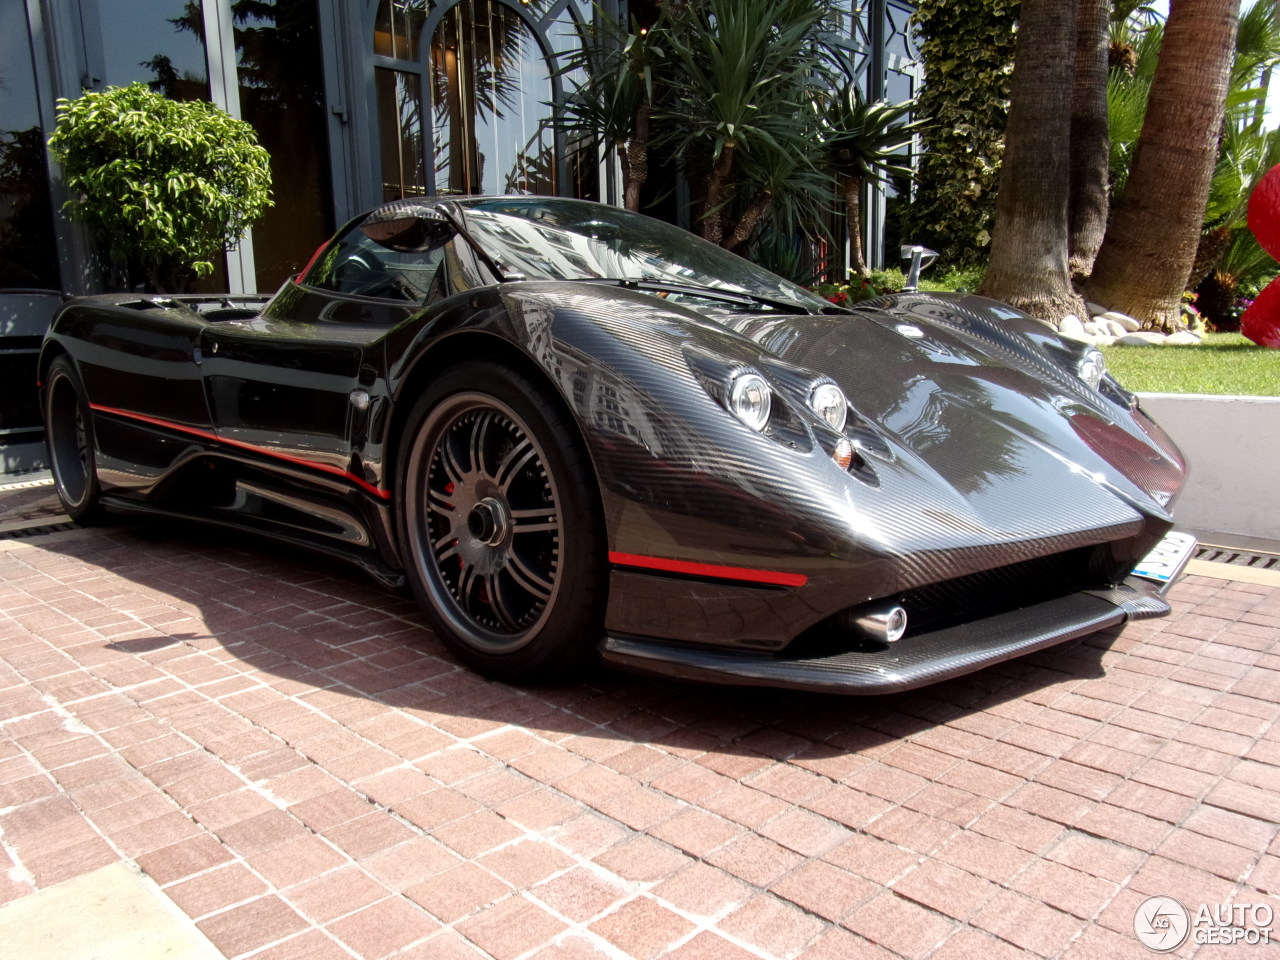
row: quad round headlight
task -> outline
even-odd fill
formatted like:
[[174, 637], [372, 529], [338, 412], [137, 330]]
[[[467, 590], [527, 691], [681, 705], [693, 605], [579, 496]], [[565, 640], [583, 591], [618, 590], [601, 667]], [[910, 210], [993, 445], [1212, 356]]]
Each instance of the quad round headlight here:
[[820, 383], [814, 388], [810, 396], [810, 407], [817, 416], [838, 432], [843, 430], [847, 417], [847, 400], [841, 389], [835, 383]]
[[1091, 347], [1084, 352], [1078, 363], [1077, 368], [1078, 376], [1092, 388], [1098, 389], [1101, 383], [1102, 378], [1106, 371], [1106, 365], [1104, 355], [1095, 347]]
[[760, 375], [753, 373], [744, 373], [737, 376], [732, 382], [729, 393], [729, 407], [732, 413], [750, 428], [758, 432], [763, 431], [769, 422], [772, 399], [772, 391], [767, 382]]

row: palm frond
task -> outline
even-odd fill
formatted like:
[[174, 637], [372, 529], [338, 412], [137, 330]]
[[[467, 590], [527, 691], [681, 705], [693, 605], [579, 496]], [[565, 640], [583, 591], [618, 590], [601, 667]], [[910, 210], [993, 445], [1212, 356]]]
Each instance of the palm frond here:
[[902, 150], [910, 145], [916, 136], [931, 125], [928, 119], [909, 119], [916, 106], [915, 100], [893, 105], [881, 101], [867, 102], [855, 82], [849, 81], [818, 104], [820, 137], [826, 166], [842, 178], [886, 180], [893, 176], [911, 174], [910, 168], [902, 164]]

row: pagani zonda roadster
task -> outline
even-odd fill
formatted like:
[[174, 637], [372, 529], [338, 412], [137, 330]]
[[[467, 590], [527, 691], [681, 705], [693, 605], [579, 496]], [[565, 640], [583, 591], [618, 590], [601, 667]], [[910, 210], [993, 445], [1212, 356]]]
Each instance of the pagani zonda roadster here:
[[389, 584], [408, 582], [438, 635], [465, 662], [491, 677], [542, 679], [594, 655], [629, 669], [701, 680], [858, 693], [905, 690], [1132, 619], [1168, 613], [1163, 583], [1131, 575], [1165, 537], [1185, 468], [1176, 447], [1102, 367], [1100, 353], [1005, 305], [976, 297], [903, 292], [845, 310], [676, 228], [607, 206], [554, 198], [398, 200], [350, 223], [270, 300], [117, 295], [72, 300], [55, 319], [41, 354], [42, 402], [57, 490], [70, 516], [89, 523], [107, 509], [196, 518], [266, 534], [353, 560]]

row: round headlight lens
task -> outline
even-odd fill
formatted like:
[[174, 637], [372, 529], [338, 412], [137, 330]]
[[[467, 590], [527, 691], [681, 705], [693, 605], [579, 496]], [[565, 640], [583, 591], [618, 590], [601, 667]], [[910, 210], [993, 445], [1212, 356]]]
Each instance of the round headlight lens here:
[[1078, 365], [1078, 374], [1081, 379], [1094, 389], [1098, 389], [1106, 369], [1105, 358], [1100, 350], [1090, 347], [1081, 358]]
[[847, 417], [847, 400], [841, 389], [833, 383], [821, 383], [813, 390], [810, 397], [810, 406], [814, 413], [838, 432], [843, 430]]
[[770, 417], [772, 391], [767, 382], [760, 375], [753, 373], [744, 373], [733, 379], [729, 394], [729, 405], [731, 412], [750, 428], [758, 432], [763, 431], [767, 425]]

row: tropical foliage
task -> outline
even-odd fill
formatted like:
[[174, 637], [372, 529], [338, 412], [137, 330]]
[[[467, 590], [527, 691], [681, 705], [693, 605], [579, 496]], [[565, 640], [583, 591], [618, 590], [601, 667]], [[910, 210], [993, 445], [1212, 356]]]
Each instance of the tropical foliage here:
[[[654, 20], [622, 27], [597, 10], [596, 25], [583, 30], [581, 51], [562, 60], [560, 75], [571, 79], [570, 90], [555, 122], [562, 129], [590, 139], [619, 159], [627, 207], [637, 210], [651, 164], [680, 169], [693, 187], [694, 227], [702, 236], [729, 249], [744, 251], [802, 281], [806, 268], [800, 238], [825, 238], [838, 187], [851, 219], [850, 237], [859, 237], [860, 209], [848, 200], [866, 179], [879, 179], [896, 172], [909, 175], [897, 152], [912, 140], [919, 125], [910, 121], [911, 104], [898, 107], [851, 100], [853, 87], [828, 42], [829, 0], [707, 0], [699, 4], [670, 2], [657, 5]], [[855, 249], [853, 260], [863, 270], [861, 252]]]
[[834, 173], [844, 201], [851, 253], [850, 272], [863, 277], [868, 273], [863, 254], [860, 225], [860, 198], [864, 182], [869, 180], [884, 181], [893, 176], [911, 177], [912, 171], [901, 163], [903, 151], [917, 135], [930, 127], [927, 120], [909, 118], [915, 101], [892, 105], [881, 102], [867, 102], [855, 82], [846, 80], [845, 85], [820, 105], [820, 131], [824, 165]]
[[1113, 201], [1104, 241], [1084, 289], [1088, 299], [1127, 314], [1152, 328], [1173, 329], [1182, 325], [1181, 296], [1196, 257], [1229, 90], [1240, 3], [1211, 0], [1184, 0], [1171, 6], [1142, 127], [1124, 190]]
[[253, 128], [205, 101], [175, 102], [153, 92], [142, 82], [57, 101], [58, 124], [48, 146], [61, 165], [72, 197], [65, 206], [70, 215], [84, 223], [110, 257], [128, 273], [131, 283], [145, 278], [152, 290], [184, 291], [193, 277], [211, 274], [214, 259], [226, 246], [235, 244], [271, 204], [269, 157], [257, 142]]
[[992, 226], [1014, 56], [1018, 0], [921, 0], [914, 19], [919, 31], [926, 76], [917, 112], [934, 123], [924, 135], [916, 199], [907, 213], [906, 234], [938, 251], [946, 263], [970, 265], [987, 257]]
[[791, 179], [812, 169], [813, 120], [806, 106], [823, 87], [819, 72], [822, 56], [817, 34], [827, 12], [824, 0], [708, 0], [675, 8], [668, 37], [672, 67], [668, 75], [670, 96], [655, 115], [662, 123], [662, 143], [700, 179], [702, 206], [697, 225], [703, 237], [733, 249], [747, 238], [778, 192], [792, 190]]
[[[1280, 160], [1280, 134], [1265, 129], [1263, 111], [1271, 73], [1280, 60], [1280, 21], [1275, 0], [1258, 0], [1240, 13], [1225, 113], [1199, 247], [1186, 285], [1199, 293], [1197, 308], [1217, 329], [1237, 329], [1243, 299], [1276, 274], [1275, 262], [1260, 249], [1246, 225], [1247, 201], [1260, 177]], [[1108, 85], [1111, 144], [1111, 174], [1116, 196], [1122, 193], [1126, 184], [1164, 37], [1164, 22], [1130, 3], [1118, 5], [1112, 28], [1113, 65]], [[1116, 63], [1115, 50], [1130, 51]]]
[[651, 116], [655, 99], [655, 68], [662, 65], [666, 52], [659, 41], [665, 30], [642, 28], [633, 16], [629, 30], [598, 8], [591, 24], [585, 27], [581, 45], [563, 57], [557, 74], [571, 79], [572, 86], [554, 119], [557, 126], [616, 156], [621, 167], [625, 209], [639, 211], [640, 189], [648, 178], [648, 152]]
[[1225, 120], [1197, 261], [1187, 285], [1199, 293], [1199, 309], [1217, 330], [1237, 330], [1245, 300], [1277, 273], [1275, 261], [1262, 250], [1247, 225], [1248, 200], [1260, 179], [1280, 161], [1280, 132], [1264, 128], [1264, 108], [1271, 71], [1280, 61], [1280, 21], [1275, 0], [1260, 0], [1241, 14]]

